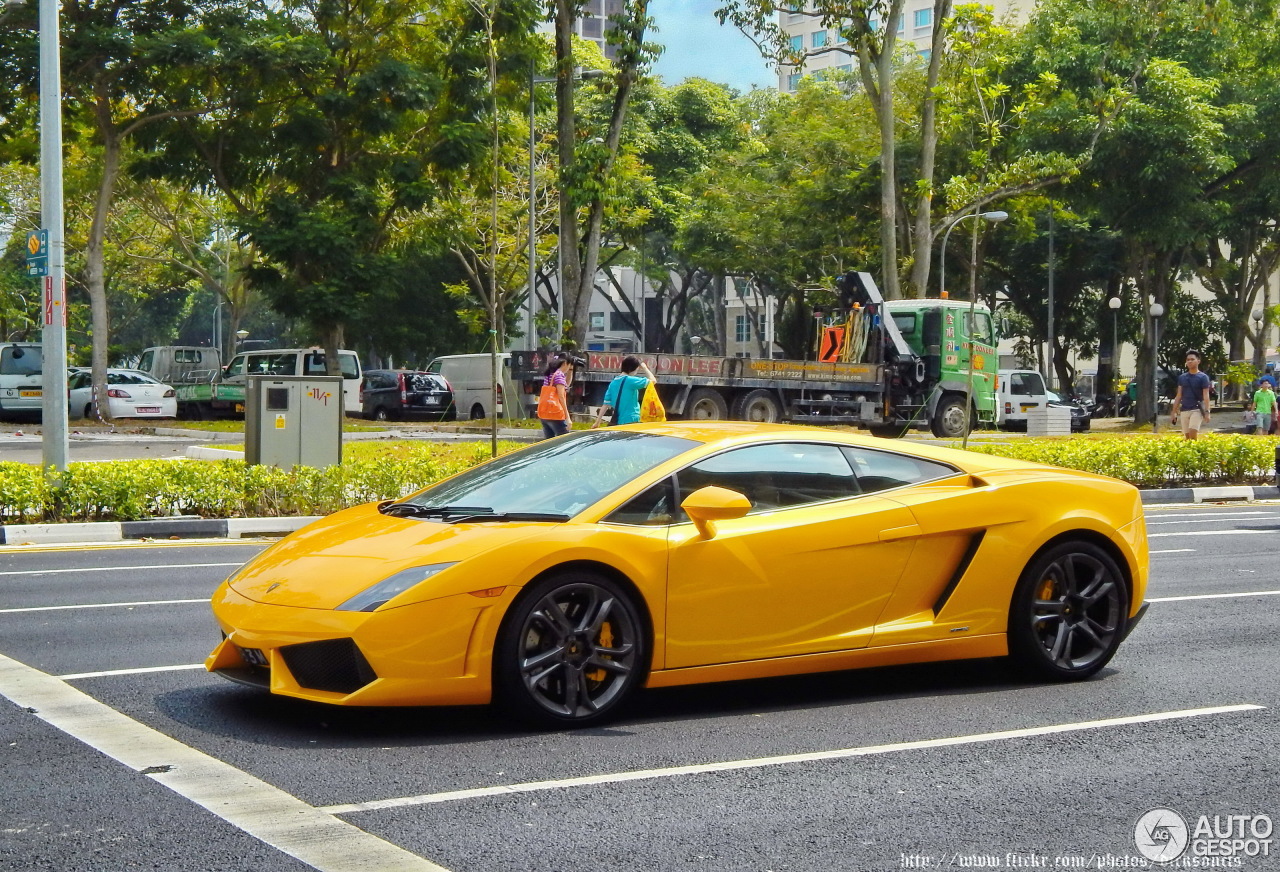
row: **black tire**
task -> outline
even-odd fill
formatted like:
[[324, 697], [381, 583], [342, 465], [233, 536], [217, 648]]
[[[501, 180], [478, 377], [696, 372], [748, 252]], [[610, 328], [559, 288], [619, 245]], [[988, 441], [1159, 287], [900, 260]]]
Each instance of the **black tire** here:
[[737, 420], [759, 423], [775, 423], [783, 418], [783, 409], [775, 392], [765, 389], [755, 389], [742, 394], [735, 398], [732, 417]]
[[471, 408], [469, 415], [471, 420], [480, 420], [485, 418], [485, 412], [483, 406], [478, 403]]
[[87, 420], [91, 420], [93, 417], [93, 407], [91, 402], [90, 404], [86, 404], [84, 408], [82, 417]]
[[1114, 654], [1126, 631], [1130, 597], [1125, 577], [1111, 556], [1099, 546], [1083, 541], [1065, 541], [1039, 553], [1024, 570], [1012, 598], [1008, 628], [1010, 654], [1017, 666], [1035, 677], [1061, 681], [1085, 679], [1102, 669]]
[[[936, 408], [930, 424], [933, 435], [938, 438], [963, 438], [965, 434], [965, 424], [966, 402], [964, 397], [959, 394], [945, 394]], [[972, 416], [969, 422], [971, 427], [976, 416]]]
[[373, 420], [384, 422], [390, 419], [391, 416], [386, 407], [382, 406], [377, 406], [373, 412]]
[[616, 713], [642, 679], [648, 667], [648, 642], [642, 614], [632, 595], [610, 579], [585, 571], [568, 571], [543, 579], [521, 594], [502, 622], [495, 651], [494, 682], [496, 701], [521, 721], [544, 727], [576, 727], [596, 724]]
[[684, 420], [725, 420], [730, 416], [727, 402], [719, 392], [711, 388], [705, 387], [692, 388], [686, 404], [683, 416]]
[[889, 424], [887, 425], [878, 425], [869, 427], [869, 432], [874, 436], [880, 438], [895, 439], [902, 438], [909, 431], [908, 427], [898, 424]]

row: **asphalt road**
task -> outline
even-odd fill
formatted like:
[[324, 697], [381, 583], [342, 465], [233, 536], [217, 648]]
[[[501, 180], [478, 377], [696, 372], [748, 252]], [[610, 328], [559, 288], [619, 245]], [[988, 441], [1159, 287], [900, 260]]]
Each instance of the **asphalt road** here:
[[1269, 541], [1280, 534], [1280, 504], [1149, 509], [1153, 571], [1148, 615], [1097, 679], [1072, 685], [1028, 684], [994, 661], [896, 668], [647, 692], [629, 717], [603, 728], [563, 733], [519, 731], [485, 708], [346, 710], [269, 698], [198, 670], [217, 635], [205, 601], [219, 580], [262, 545], [220, 543], [0, 550], [0, 869], [9, 870], [450, 870], [464, 872], [520, 870], [890, 870], [906, 868], [1137, 868], [1135, 826], [1146, 811], [1163, 806], [1197, 827], [1248, 828], [1241, 850], [1268, 848], [1268, 856], [1200, 857], [1198, 868], [1279, 869], [1280, 837], [1262, 829], [1280, 818], [1280, 569]]

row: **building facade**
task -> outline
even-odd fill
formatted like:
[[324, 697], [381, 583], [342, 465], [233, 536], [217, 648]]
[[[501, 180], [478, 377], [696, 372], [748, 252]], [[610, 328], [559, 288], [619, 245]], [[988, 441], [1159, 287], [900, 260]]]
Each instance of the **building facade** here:
[[[803, 76], [811, 76], [820, 79], [833, 69], [845, 72], [855, 72], [856, 57], [847, 50], [847, 46], [838, 30], [822, 27], [821, 23], [812, 13], [813, 4], [806, 0], [797, 11], [779, 12], [779, 23], [790, 42], [791, 51], [805, 53], [806, 59], [802, 69], [783, 65], [779, 69], [778, 89], [785, 93], [795, 93]], [[933, 0], [906, 0], [897, 32], [899, 40], [914, 44], [917, 50], [926, 56], [930, 49], [935, 24]], [[986, 4], [993, 8], [997, 17], [1024, 21], [1031, 8], [1032, 0], [991, 0]]]

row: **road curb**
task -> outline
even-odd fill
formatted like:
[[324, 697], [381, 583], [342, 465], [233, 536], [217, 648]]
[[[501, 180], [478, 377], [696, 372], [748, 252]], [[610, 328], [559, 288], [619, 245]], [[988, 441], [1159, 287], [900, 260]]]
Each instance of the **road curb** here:
[[153, 539], [222, 538], [236, 539], [246, 536], [271, 536], [288, 534], [318, 519], [322, 516], [293, 516], [273, 518], [235, 518], [231, 519], [173, 518], [118, 522], [13, 525], [0, 525], [0, 545], [30, 545], [92, 543]]
[[1269, 486], [1215, 486], [1141, 490], [1141, 499], [1144, 504], [1196, 503], [1231, 500], [1251, 501], [1256, 500], [1273, 500], [1280, 499], [1280, 488]]

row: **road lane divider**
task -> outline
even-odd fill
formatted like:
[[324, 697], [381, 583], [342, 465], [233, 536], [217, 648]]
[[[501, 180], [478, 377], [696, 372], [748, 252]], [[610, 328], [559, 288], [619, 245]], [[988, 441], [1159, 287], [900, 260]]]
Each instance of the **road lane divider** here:
[[270, 784], [137, 721], [52, 676], [0, 654], [0, 695], [77, 740], [164, 786], [248, 834], [322, 872], [448, 872], [444, 868], [333, 816]]
[[65, 674], [56, 676], [59, 680], [67, 681], [94, 678], [167, 672], [201, 670], [205, 668], [204, 663], [167, 666], [130, 668], [92, 672]]
[[126, 571], [139, 570], [165, 570], [199, 568], [214, 568], [237, 567], [243, 565], [243, 561], [235, 562], [166, 564], [154, 565], [132, 565], [101, 567], [87, 567], [23, 570], [12, 570], [0, 571], [0, 577], [7, 576], [36, 576], [58, 574]]
[[1098, 729], [1263, 710], [1263, 706], [1252, 704], [1231, 705], [1170, 711], [943, 738], [757, 758], [716, 762], [485, 787], [322, 807], [328, 813], [340, 815], [499, 796], [683, 776], [762, 768], [801, 763], [808, 763], [1011, 740]]
[[105, 608], [131, 608], [139, 606], [210, 603], [210, 597], [202, 597], [204, 598], [157, 601], [120, 602], [112, 603], [62, 605], [30, 607], [24, 607], [0, 609], [0, 614], [7, 614]]

